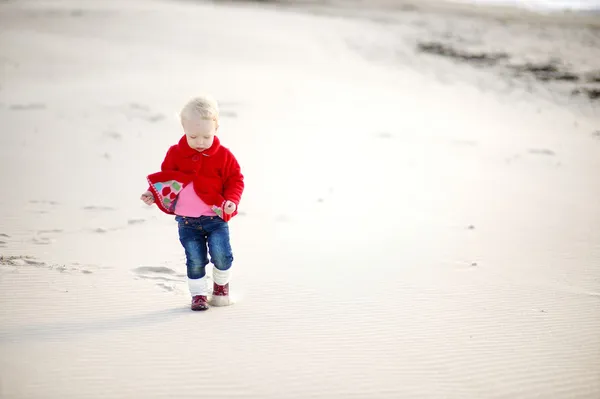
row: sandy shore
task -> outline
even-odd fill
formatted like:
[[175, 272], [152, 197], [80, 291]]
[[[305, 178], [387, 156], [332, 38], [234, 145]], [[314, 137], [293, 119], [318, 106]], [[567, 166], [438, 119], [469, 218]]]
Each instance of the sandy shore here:
[[[0, 182], [4, 188], [0, 201], [0, 398], [275, 398], [600, 398], [600, 134], [597, 67], [598, 29], [589, 16], [547, 16], [407, 3], [392, 11], [384, 5], [361, 10], [319, 5], [243, 4], [141, 0], [103, 1], [37, 1], [0, 3]], [[158, 168], [166, 149], [182, 134], [175, 115], [186, 99], [202, 91], [212, 92], [222, 103], [221, 140], [236, 153], [246, 175], [247, 189], [231, 228], [235, 259], [232, 286], [235, 305], [198, 314], [190, 311], [183, 254], [173, 219], [138, 201], [147, 175]]]

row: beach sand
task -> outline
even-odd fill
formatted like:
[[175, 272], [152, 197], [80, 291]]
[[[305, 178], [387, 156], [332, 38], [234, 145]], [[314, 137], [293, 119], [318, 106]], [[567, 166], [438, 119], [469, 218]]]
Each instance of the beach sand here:
[[[137, 0], [111, 1], [38, 0], [0, 3], [0, 185], [0, 399], [65, 398], [530, 398], [598, 399], [600, 392], [600, 104], [596, 98], [599, 31], [594, 17], [571, 14], [553, 16], [426, 3], [354, 8], [330, 5]], [[146, 185], [145, 175], [157, 171], [166, 151], [182, 134], [176, 113], [191, 96], [210, 91], [222, 104], [220, 140], [236, 154], [247, 180], [239, 214], [229, 223], [234, 254], [232, 289], [235, 305], [199, 313], [190, 311], [183, 254], [174, 219], [138, 200]]]

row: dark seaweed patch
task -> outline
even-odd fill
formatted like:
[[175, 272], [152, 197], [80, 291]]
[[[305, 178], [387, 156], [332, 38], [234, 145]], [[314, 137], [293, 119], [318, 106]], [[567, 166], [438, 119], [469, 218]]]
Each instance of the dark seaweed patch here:
[[437, 42], [419, 42], [417, 45], [418, 50], [423, 53], [441, 56], [477, 65], [483, 65], [487, 66], [496, 64], [501, 60], [509, 58], [508, 54], [502, 52], [498, 53], [474, 52], [460, 50], [448, 45]]

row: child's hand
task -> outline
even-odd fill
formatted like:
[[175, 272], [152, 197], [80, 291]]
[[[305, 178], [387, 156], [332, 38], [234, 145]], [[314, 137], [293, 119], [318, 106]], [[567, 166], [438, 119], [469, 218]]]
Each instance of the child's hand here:
[[149, 206], [153, 204], [155, 200], [153, 194], [149, 191], [147, 191], [141, 195], [140, 199]]
[[233, 213], [235, 211], [237, 207], [236, 207], [235, 203], [231, 202], [232, 201], [227, 200], [224, 205], [224, 212], [229, 215]]

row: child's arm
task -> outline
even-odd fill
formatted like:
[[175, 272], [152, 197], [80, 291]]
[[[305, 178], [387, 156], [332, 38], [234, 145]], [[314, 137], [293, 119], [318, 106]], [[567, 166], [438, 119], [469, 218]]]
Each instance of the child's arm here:
[[226, 169], [224, 185], [224, 191], [223, 196], [226, 201], [231, 201], [237, 206], [239, 205], [243, 191], [245, 186], [244, 181], [244, 177], [241, 171], [240, 165], [234, 155], [230, 153], [230, 157]]
[[[168, 150], [162, 163], [161, 164], [161, 171], [174, 170], [178, 170], [175, 162], [175, 157], [173, 153], [176, 146], [172, 146]], [[149, 185], [145, 193], [139, 198], [148, 205], [152, 205], [154, 202], [154, 197], [151, 190]]]

